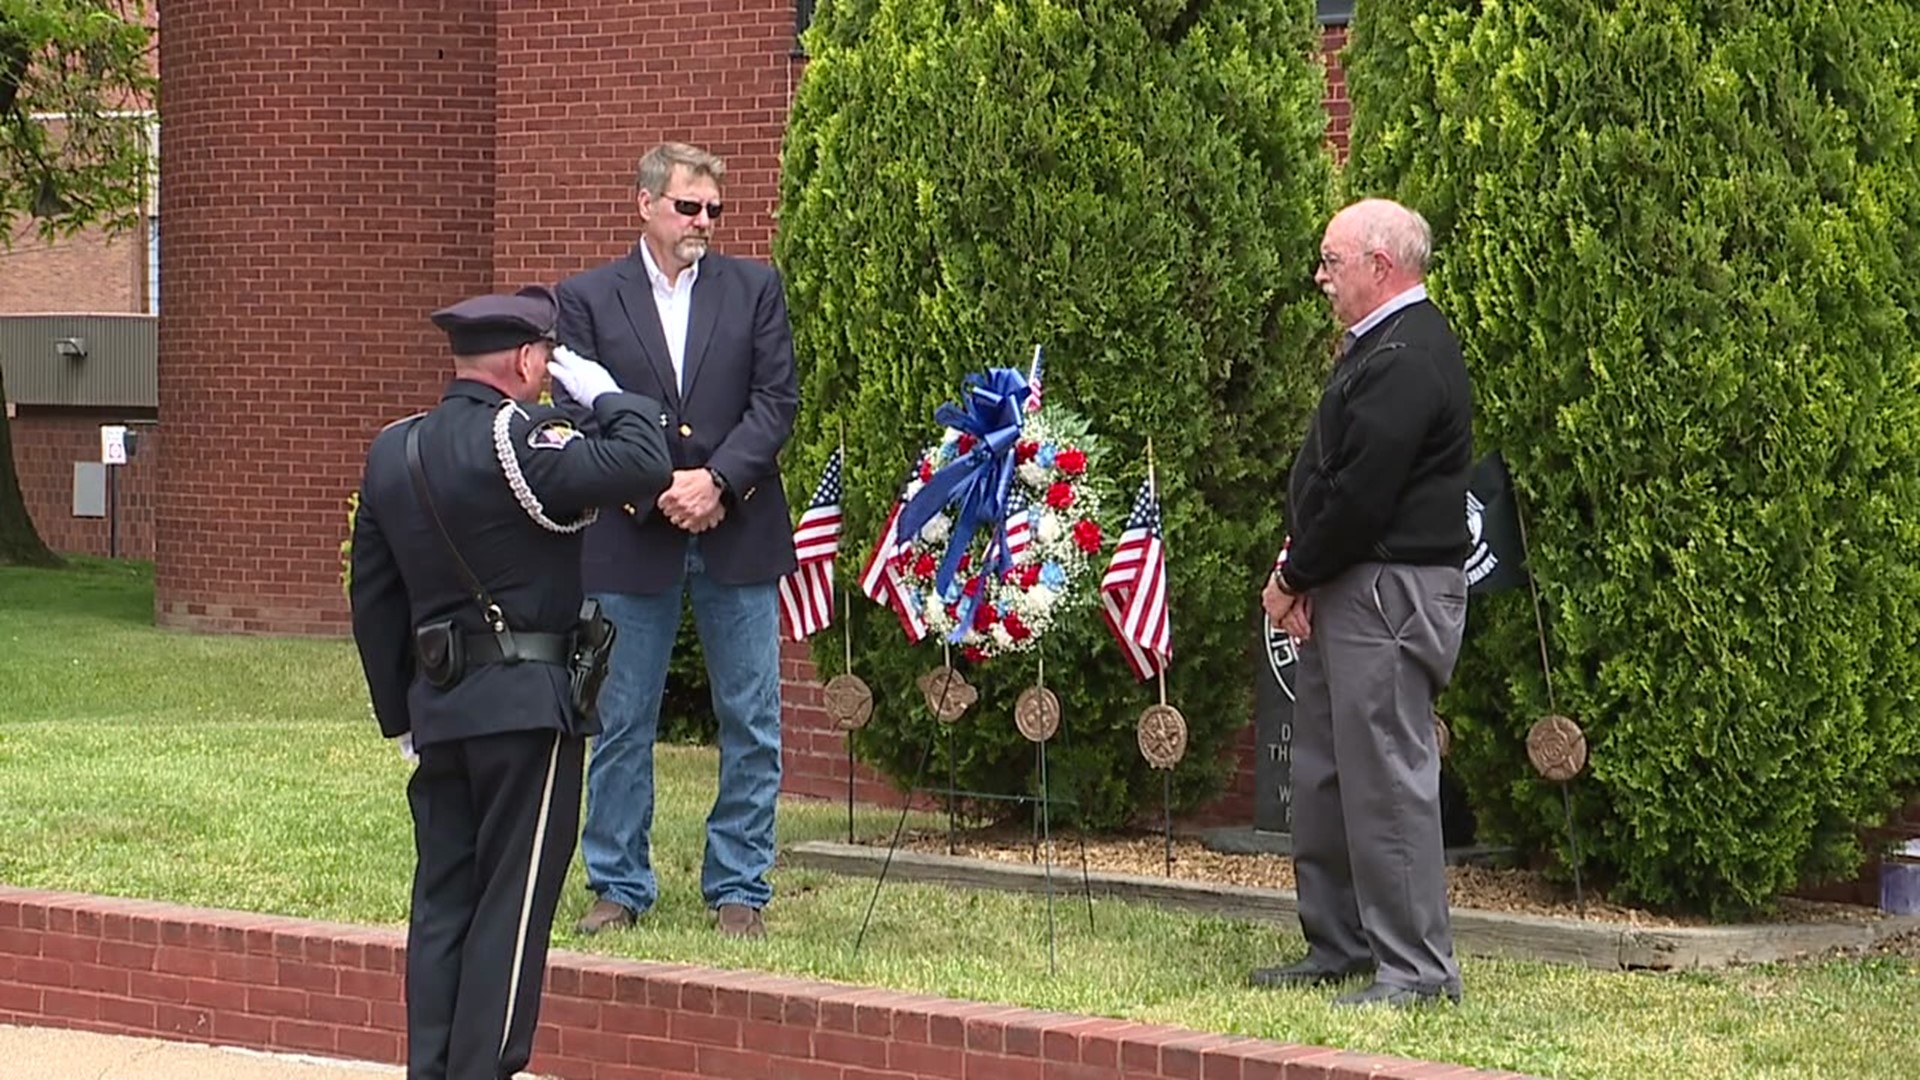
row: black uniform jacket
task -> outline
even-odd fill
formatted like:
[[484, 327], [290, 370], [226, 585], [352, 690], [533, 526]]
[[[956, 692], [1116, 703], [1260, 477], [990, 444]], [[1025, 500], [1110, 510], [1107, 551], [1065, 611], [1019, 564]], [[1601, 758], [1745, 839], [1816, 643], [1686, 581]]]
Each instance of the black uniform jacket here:
[[[709, 253], [699, 261], [684, 351], [685, 392], [675, 380], [670, 354], [643, 258], [637, 245], [628, 257], [564, 280], [557, 288], [559, 337], [564, 344], [604, 365], [624, 389], [655, 397], [668, 407], [667, 435], [675, 469], [710, 467], [724, 478], [726, 515], [719, 525], [698, 537], [706, 574], [724, 585], [770, 582], [796, 569], [792, 522], [779, 471], [778, 455], [792, 431], [798, 400], [791, 331], [781, 280], [775, 270], [761, 263]], [[642, 517], [609, 513], [589, 530], [584, 554], [585, 582], [589, 591], [655, 594], [680, 581], [689, 535], [661, 515]]]
[[1470, 548], [1465, 516], [1465, 499], [1471, 465], [1473, 401], [1459, 342], [1438, 309], [1423, 300], [1393, 314], [1356, 341], [1330, 375], [1290, 477], [1286, 516], [1292, 540], [1283, 574], [1292, 589], [1304, 589], [1323, 584], [1359, 562], [1462, 566]]
[[660, 403], [632, 393], [606, 394], [593, 407], [600, 435], [588, 438], [554, 407], [514, 405], [498, 390], [473, 381], [454, 380], [437, 408], [423, 417], [391, 425], [376, 437], [369, 451], [352, 539], [350, 592], [353, 628], [381, 731], [390, 738], [412, 731], [415, 746], [517, 730], [559, 729], [584, 734], [570, 705], [568, 669], [549, 663], [470, 665], [462, 681], [441, 691], [415, 675], [414, 627], [451, 617], [470, 634], [486, 633], [485, 614], [459, 573], [437, 528], [415, 494], [404, 447], [410, 426], [421, 425], [420, 455], [433, 503], [465, 562], [500, 606], [510, 630], [566, 634], [575, 627], [583, 598], [580, 570], [581, 532], [557, 533], [539, 524], [511, 486], [496, 450], [496, 419], [508, 409], [505, 439], [523, 475], [527, 497], [555, 524], [574, 523], [589, 507], [652, 506], [671, 478]]

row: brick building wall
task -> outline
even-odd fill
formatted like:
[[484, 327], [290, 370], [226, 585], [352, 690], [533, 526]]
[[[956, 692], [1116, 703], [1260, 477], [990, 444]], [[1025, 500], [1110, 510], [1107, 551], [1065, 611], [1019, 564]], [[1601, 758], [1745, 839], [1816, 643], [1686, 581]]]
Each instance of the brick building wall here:
[[[43, 541], [59, 553], [151, 559], [154, 546], [154, 506], [157, 446], [159, 441], [150, 411], [22, 406], [10, 422], [16, 468], [28, 510]], [[75, 517], [72, 513], [75, 461], [100, 461], [100, 425], [126, 423], [135, 419], [139, 436], [137, 452], [127, 465], [112, 467], [113, 495], [108, 507], [111, 518]]]
[[499, 289], [559, 278], [627, 254], [639, 235], [633, 188], [636, 162], [646, 150], [663, 141], [693, 142], [726, 158], [725, 216], [715, 232], [718, 251], [766, 260], [770, 255], [785, 119], [804, 62], [794, 56], [793, 0], [686, 0], [673, 4], [551, 0], [537, 5], [502, 5], [499, 17], [494, 283]]
[[397, 6], [372, 0], [319, 0], [263, 5], [245, 0], [168, 0], [160, 8], [165, 111], [161, 134], [164, 310], [159, 336], [160, 485], [156, 511], [156, 619], [163, 625], [226, 632], [338, 633], [346, 615], [337, 580], [345, 501], [358, 482], [365, 446], [384, 423], [435, 400], [445, 378], [444, 340], [424, 313], [493, 285], [496, 7], [494, 0], [446, 0]]
[[16, 227], [10, 247], [0, 248], [0, 314], [146, 312], [147, 248], [144, 234], [124, 234], [113, 238], [96, 228], [48, 242], [40, 240], [29, 226]]

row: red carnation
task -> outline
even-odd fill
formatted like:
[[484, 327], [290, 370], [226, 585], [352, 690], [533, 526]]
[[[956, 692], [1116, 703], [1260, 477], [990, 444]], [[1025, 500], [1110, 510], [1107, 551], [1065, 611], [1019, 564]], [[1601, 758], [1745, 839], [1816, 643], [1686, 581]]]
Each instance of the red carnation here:
[[1004, 626], [1012, 640], [1016, 642], [1024, 641], [1032, 636], [1032, 630], [1025, 625], [1016, 612], [1009, 612], [1003, 621]]
[[949, 603], [944, 608], [947, 619], [952, 622], [958, 622], [958, 610], [957, 605]]
[[969, 453], [976, 443], [976, 438], [972, 434], [963, 432], [958, 437], [956, 443], [956, 453], [963, 456]]
[[924, 578], [933, 576], [936, 569], [936, 562], [930, 554], [922, 553], [913, 562], [913, 572], [915, 576]]
[[1049, 507], [1058, 510], [1064, 510], [1070, 507], [1074, 500], [1074, 493], [1070, 484], [1063, 482], [1057, 482], [1050, 486], [1046, 495], [1046, 502]]
[[973, 625], [975, 630], [983, 633], [990, 629], [996, 618], [994, 607], [989, 603], [980, 603], [974, 612]]
[[1086, 455], [1082, 450], [1075, 448], [1069, 448], [1057, 453], [1055, 460], [1055, 466], [1068, 475], [1076, 476], [1085, 472], [1087, 462]]
[[969, 570], [971, 563], [971, 553], [963, 553], [957, 565], [957, 572], [964, 573]]
[[963, 648], [962, 653], [964, 659], [968, 662], [976, 665], [983, 664], [987, 658], [986, 654], [978, 647], [969, 645]]
[[919, 478], [923, 483], [932, 481], [934, 470], [931, 462], [927, 460], [923, 460], [920, 465], [919, 474]]
[[1074, 540], [1080, 549], [1089, 554], [1097, 553], [1100, 549], [1103, 539], [1099, 525], [1091, 519], [1083, 519], [1075, 524], [1072, 531]]
[[1019, 569], [1019, 583], [1023, 589], [1031, 589], [1037, 584], [1041, 571], [1040, 563], [1035, 562], [1026, 564]]
[[978, 575], [968, 580], [963, 590], [963, 594], [969, 597], [974, 597], [979, 595], [984, 585], [984, 579]]
[[1037, 442], [1030, 440], [1023, 440], [1015, 444], [1015, 460], [1017, 464], [1024, 464], [1032, 460], [1037, 454], [1039, 448]]

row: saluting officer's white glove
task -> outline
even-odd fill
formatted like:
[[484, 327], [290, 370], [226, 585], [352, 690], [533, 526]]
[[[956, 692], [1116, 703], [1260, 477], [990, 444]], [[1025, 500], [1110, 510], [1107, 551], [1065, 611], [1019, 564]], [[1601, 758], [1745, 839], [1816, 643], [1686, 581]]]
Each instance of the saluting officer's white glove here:
[[414, 746], [412, 733], [410, 731], [392, 739], [396, 744], [403, 759], [409, 764], [418, 764], [419, 758]]
[[590, 407], [604, 394], [620, 392], [621, 388], [607, 369], [595, 361], [579, 355], [565, 345], [555, 347], [549, 366], [550, 375], [565, 391], [568, 396]]

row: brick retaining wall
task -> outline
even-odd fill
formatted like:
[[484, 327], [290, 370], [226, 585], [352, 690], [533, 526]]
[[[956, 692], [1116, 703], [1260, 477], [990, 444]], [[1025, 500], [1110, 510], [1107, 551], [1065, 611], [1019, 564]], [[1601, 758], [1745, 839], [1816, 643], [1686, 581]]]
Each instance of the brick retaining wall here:
[[[1516, 1075], [1128, 1022], [983, 1004], [776, 976], [554, 952], [531, 1071], [563, 1080], [1120, 1080], [1156, 1078], [1195, 1080], [1485, 1080]], [[403, 1051], [404, 934], [396, 931], [0, 886], [0, 1024], [59, 1027], [398, 1063]]]

